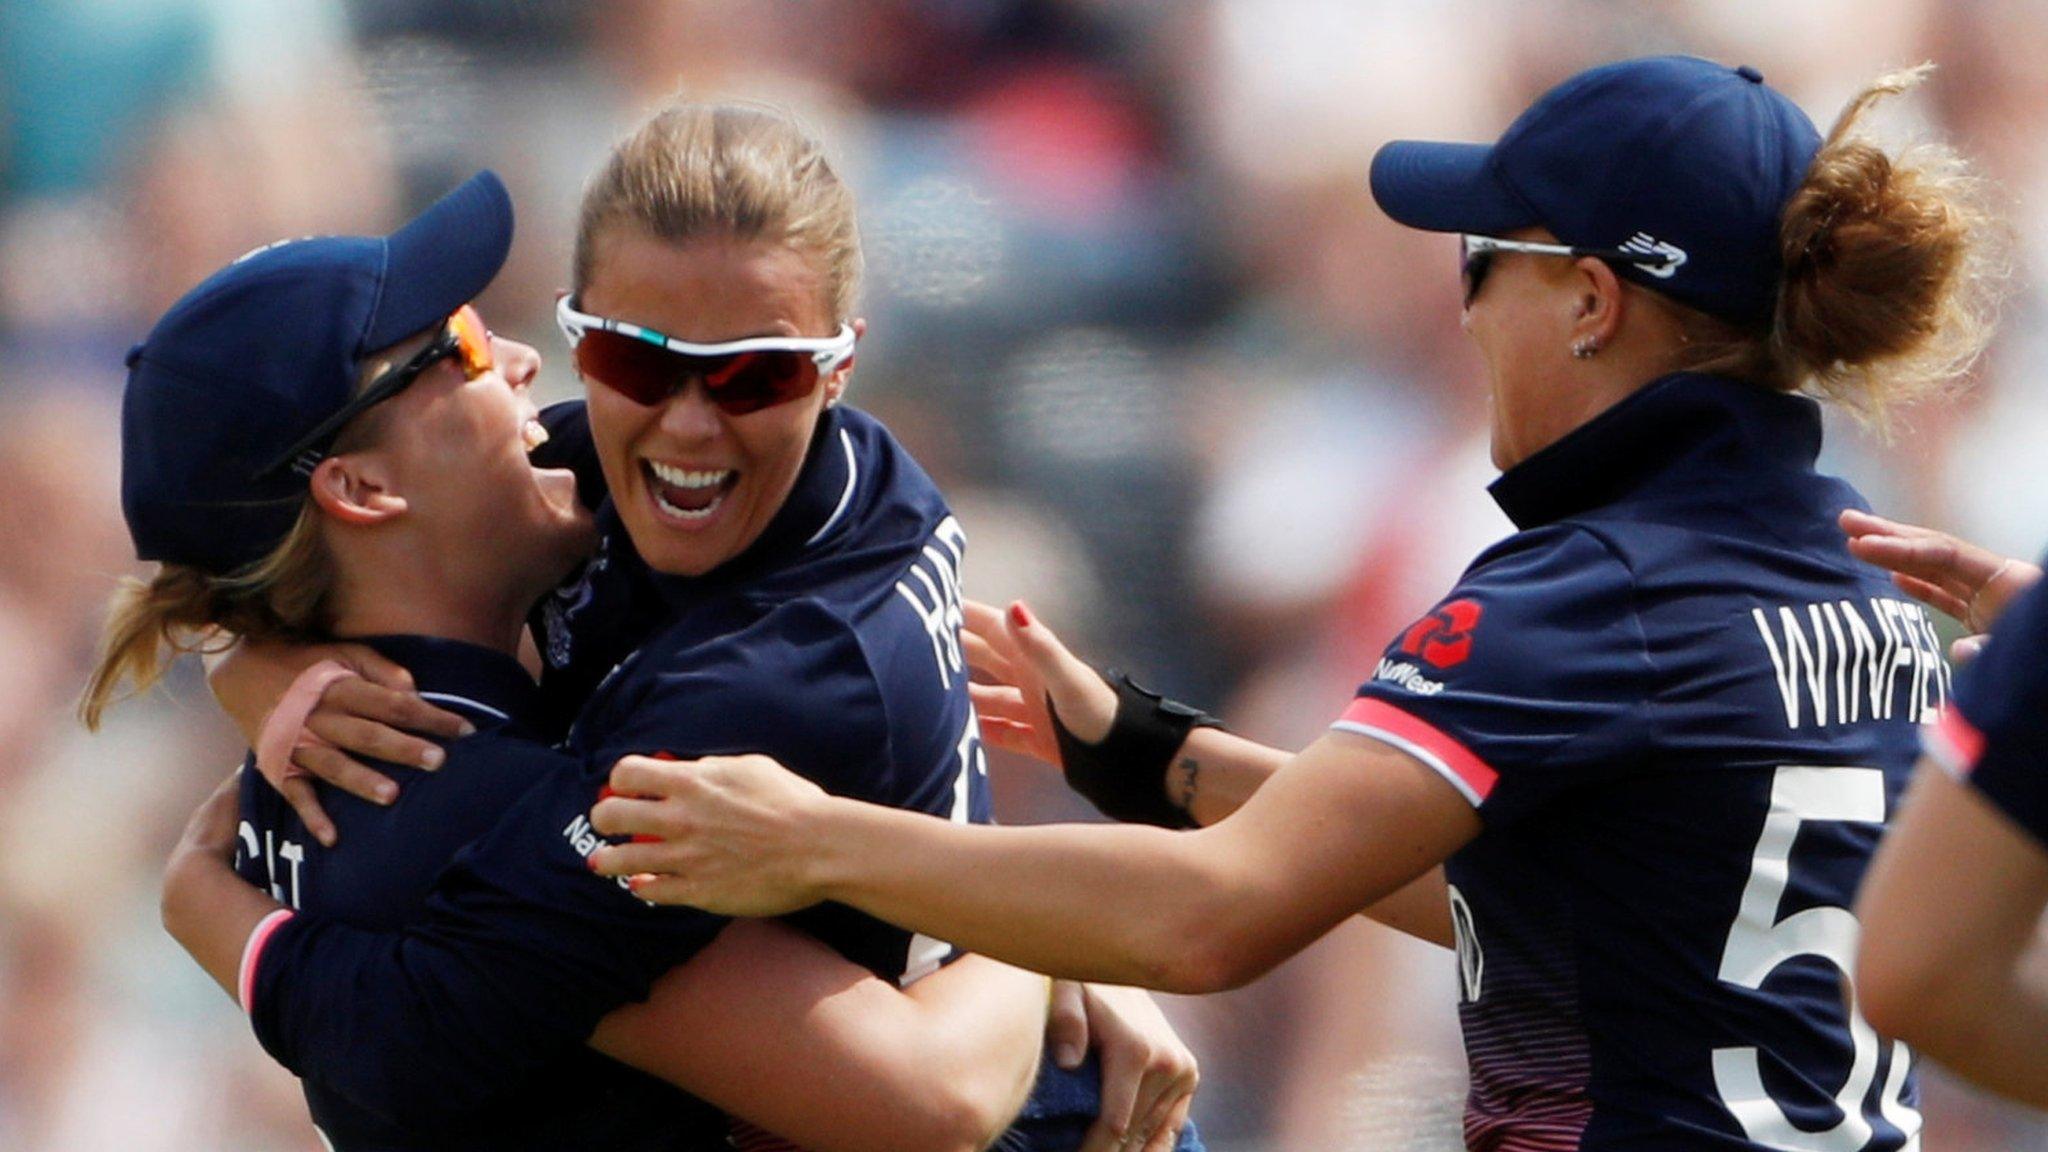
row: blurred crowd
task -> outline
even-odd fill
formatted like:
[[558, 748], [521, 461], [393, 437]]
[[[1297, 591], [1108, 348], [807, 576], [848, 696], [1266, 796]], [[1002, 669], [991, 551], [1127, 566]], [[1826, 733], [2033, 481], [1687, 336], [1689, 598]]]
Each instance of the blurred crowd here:
[[[2008, 553], [2038, 555], [2048, 540], [2048, 278], [2048, 5], [2035, 0], [404, 0], [8, 0], [0, 6], [0, 573], [0, 1149], [317, 1149], [292, 1080], [262, 1057], [230, 1004], [157, 929], [156, 876], [186, 814], [240, 756], [193, 668], [88, 739], [72, 717], [108, 591], [134, 566], [119, 517], [116, 473], [121, 356], [166, 304], [227, 259], [283, 235], [381, 231], [477, 167], [495, 167], [511, 184], [521, 219], [511, 265], [481, 304], [494, 325], [542, 348], [550, 397], [575, 392], [551, 323], [583, 180], [622, 130], [670, 95], [749, 98], [795, 108], [819, 131], [861, 197], [870, 326], [851, 400], [887, 420], [949, 490], [972, 538], [966, 584], [981, 599], [1028, 598], [1076, 647], [1218, 711], [1249, 736], [1298, 747], [1335, 717], [1392, 632], [1429, 607], [1473, 553], [1509, 529], [1488, 498], [1484, 388], [1460, 330], [1454, 239], [1399, 230], [1373, 209], [1364, 180], [1372, 150], [1394, 136], [1489, 140], [1538, 92], [1589, 63], [1674, 50], [1753, 64], [1822, 122], [1879, 71], [1932, 58], [1936, 79], [1882, 118], [1887, 133], [1948, 141], [1979, 164], [2012, 225], [2016, 269], [2001, 335], [1965, 394], [1912, 415], [1889, 440], [1837, 421], [1826, 458], [1890, 514], [1945, 526]], [[1218, 1150], [1455, 1148], [1462, 1086], [1451, 958], [1357, 922], [1245, 991], [1170, 1006], [1205, 1064], [1199, 1116]], [[1953, 1152], [2048, 1145], [2048, 1129], [1931, 1077], [1926, 1108], [1931, 1142]], [[1013, 823], [1085, 814], [1044, 770], [998, 764], [999, 813]]]

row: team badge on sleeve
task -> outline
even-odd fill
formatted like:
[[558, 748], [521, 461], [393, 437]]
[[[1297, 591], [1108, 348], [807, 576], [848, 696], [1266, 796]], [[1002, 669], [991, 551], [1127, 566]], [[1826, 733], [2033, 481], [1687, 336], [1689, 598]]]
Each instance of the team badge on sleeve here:
[[1403, 635], [1399, 646], [1401, 653], [1418, 658], [1439, 669], [1447, 669], [1462, 663], [1470, 656], [1473, 640], [1472, 632], [1483, 615], [1483, 606], [1471, 599], [1456, 599], [1443, 604], [1413, 625]]

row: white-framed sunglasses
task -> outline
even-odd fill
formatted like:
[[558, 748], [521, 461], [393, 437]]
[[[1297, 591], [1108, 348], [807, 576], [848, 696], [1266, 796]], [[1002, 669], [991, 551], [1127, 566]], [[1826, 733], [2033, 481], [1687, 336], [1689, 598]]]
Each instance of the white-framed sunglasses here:
[[636, 403], [648, 406], [661, 404], [693, 377], [702, 379], [710, 400], [728, 414], [745, 414], [809, 396], [821, 379], [852, 360], [857, 337], [852, 325], [843, 323], [835, 336], [825, 338], [765, 336], [711, 344], [685, 342], [644, 326], [579, 311], [572, 295], [559, 298], [555, 317], [572, 349], [577, 371]]
[[1655, 275], [1667, 275], [1686, 259], [1683, 254], [1667, 247], [1593, 247], [1515, 240], [1476, 234], [1460, 234], [1460, 272], [1464, 287], [1464, 303], [1469, 307], [1483, 283], [1494, 256], [1502, 251], [1579, 258], [1595, 258], [1615, 263], [1631, 264]]

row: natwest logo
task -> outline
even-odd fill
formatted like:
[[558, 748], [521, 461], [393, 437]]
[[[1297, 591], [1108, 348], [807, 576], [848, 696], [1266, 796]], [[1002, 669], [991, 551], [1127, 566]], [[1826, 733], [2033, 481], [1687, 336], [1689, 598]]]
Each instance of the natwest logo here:
[[1440, 669], [1450, 668], [1464, 662], [1470, 655], [1472, 644], [1471, 632], [1481, 619], [1483, 608], [1477, 601], [1461, 599], [1447, 602], [1409, 628], [1403, 635], [1399, 646], [1400, 651]]

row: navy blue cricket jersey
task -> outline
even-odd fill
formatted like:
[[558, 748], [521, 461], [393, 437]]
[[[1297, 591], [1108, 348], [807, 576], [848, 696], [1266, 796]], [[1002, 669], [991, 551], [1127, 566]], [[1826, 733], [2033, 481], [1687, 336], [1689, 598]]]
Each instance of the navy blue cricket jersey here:
[[608, 502], [608, 491], [598, 460], [583, 400], [570, 400], [551, 405], [539, 414], [551, 438], [532, 454], [537, 467], [568, 467], [577, 475], [579, 498], [596, 513], [601, 530], [595, 552], [530, 612], [529, 627], [543, 661], [539, 715], [553, 740], [560, 742], [600, 681], [669, 621], [669, 607]]
[[1501, 476], [1492, 492], [1520, 531], [1478, 556], [1443, 603], [1395, 640], [1336, 727], [1397, 745], [1443, 775], [1481, 814], [1482, 833], [1447, 863], [1460, 969], [1460, 1011], [1471, 1074], [1465, 1137], [1472, 1150], [1901, 1149], [1921, 1126], [1907, 1053], [1844, 1009], [1843, 990], [1858, 932], [1851, 901], [1917, 753], [1916, 727], [1946, 701], [1950, 677], [1928, 614], [1847, 553], [1835, 516], [1864, 502], [1847, 484], [1814, 471], [1822, 427], [1815, 403], [1712, 376], [1662, 378]]
[[1953, 774], [1963, 778], [2036, 839], [2048, 845], [2048, 581], [2041, 582], [2010, 604], [1987, 646], [1958, 676], [1955, 699], [1936, 725], [1925, 732], [1927, 752]]
[[[367, 929], [395, 931], [420, 914], [436, 878], [464, 846], [488, 831], [527, 790], [549, 776], [578, 776], [577, 763], [543, 744], [527, 721], [537, 702], [536, 685], [508, 654], [460, 642], [413, 636], [369, 637], [372, 647], [411, 671], [423, 696], [475, 723], [476, 734], [447, 743], [448, 761], [434, 774], [392, 764], [381, 767], [402, 783], [398, 801], [385, 809], [322, 786], [322, 800], [341, 833], [335, 849], [315, 841], [282, 797], [250, 769], [241, 778], [237, 871], [248, 881], [300, 912]], [[556, 1149], [584, 1144], [647, 1150], [722, 1147], [723, 1120], [714, 1110], [659, 1081], [579, 1046], [560, 1050], [485, 1106], [463, 1111], [460, 1100], [438, 1100], [428, 1109], [409, 1108], [411, 1069], [398, 1062], [381, 1069], [401, 1079], [369, 1090], [308, 1075], [304, 1088], [313, 1121], [327, 1145], [341, 1152], [395, 1152], [402, 1149]]]
[[[725, 919], [693, 909], [654, 907], [585, 867], [598, 842], [586, 816], [616, 759], [630, 753], [768, 753], [833, 792], [963, 820], [987, 820], [986, 772], [958, 640], [963, 534], [929, 479], [872, 418], [842, 408], [827, 411], [793, 495], [749, 551], [703, 578], [634, 575], [661, 598], [663, 625], [611, 670], [588, 699], [568, 744], [580, 770], [545, 775], [439, 879], [422, 915], [396, 931], [367, 930], [327, 916], [297, 915], [254, 944], [248, 961], [251, 1017], [263, 1045], [288, 1066], [357, 1098], [402, 1099], [410, 1114], [487, 1099], [584, 1041], [607, 1011], [645, 997], [653, 981], [709, 943]], [[608, 566], [589, 580], [595, 608], [566, 599], [557, 611], [567, 632], [542, 644], [571, 669], [623, 649], [635, 613], [610, 611], [604, 596], [638, 563], [614, 515], [605, 510]], [[949, 947], [829, 904], [792, 919], [882, 977], [906, 981], [938, 966]]]

